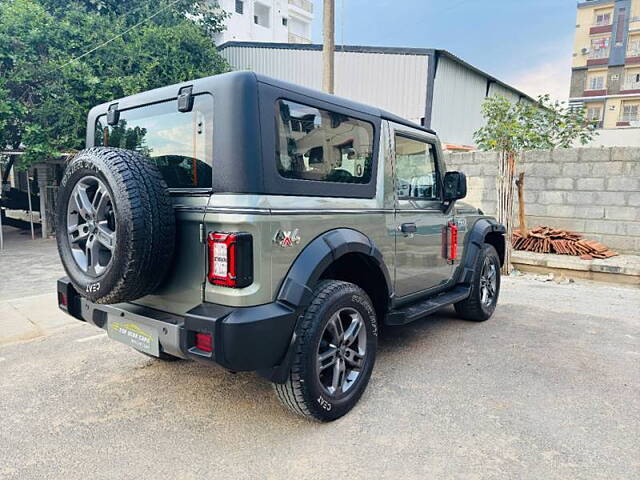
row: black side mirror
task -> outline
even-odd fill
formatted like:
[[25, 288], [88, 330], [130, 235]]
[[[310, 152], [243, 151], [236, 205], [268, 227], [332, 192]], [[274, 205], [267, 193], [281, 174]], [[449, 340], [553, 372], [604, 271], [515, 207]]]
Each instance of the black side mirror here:
[[464, 198], [467, 192], [467, 185], [465, 173], [454, 171], [450, 171], [445, 173], [443, 185], [443, 197], [444, 201], [453, 201]]

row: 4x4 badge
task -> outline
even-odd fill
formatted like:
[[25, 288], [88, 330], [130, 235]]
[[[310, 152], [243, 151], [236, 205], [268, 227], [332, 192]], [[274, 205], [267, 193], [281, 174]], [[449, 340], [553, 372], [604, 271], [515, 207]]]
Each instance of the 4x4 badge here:
[[291, 247], [300, 243], [299, 229], [294, 229], [296, 230], [290, 231], [278, 230], [274, 237], [274, 242], [278, 245], [283, 248]]

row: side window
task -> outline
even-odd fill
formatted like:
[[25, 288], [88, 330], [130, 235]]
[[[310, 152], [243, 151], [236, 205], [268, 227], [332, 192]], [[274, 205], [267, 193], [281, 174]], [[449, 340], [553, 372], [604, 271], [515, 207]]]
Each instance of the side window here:
[[276, 159], [278, 171], [284, 178], [303, 180], [359, 184], [369, 184], [372, 174], [374, 129], [372, 124], [337, 113], [279, 99], [276, 105], [277, 124]]
[[396, 188], [399, 199], [426, 200], [438, 200], [440, 196], [440, 190], [437, 167], [433, 145], [399, 135], [395, 135], [396, 153]]

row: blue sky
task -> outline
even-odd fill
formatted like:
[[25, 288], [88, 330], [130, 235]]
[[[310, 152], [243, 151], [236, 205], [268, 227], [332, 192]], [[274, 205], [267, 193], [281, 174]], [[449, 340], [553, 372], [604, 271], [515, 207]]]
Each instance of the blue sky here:
[[[573, 39], [576, 17], [576, 0], [336, 0], [336, 44], [419, 47], [445, 49], [457, 55], [471, 64], [532, 95], [546, 93], [563, 100], [568, 96]], [[322, 0], [314, 0], [315, 17], [312, 31], [314, 43], [322, 42]]]

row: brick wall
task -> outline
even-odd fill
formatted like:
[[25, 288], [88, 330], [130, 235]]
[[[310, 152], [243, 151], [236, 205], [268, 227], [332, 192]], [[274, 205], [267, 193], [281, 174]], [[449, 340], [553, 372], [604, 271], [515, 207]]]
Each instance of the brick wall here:
[[[526, 152], [519, 161], [517, 172], [525, 171], [525, 201], [528, 227], [542, 224], [577, 231], [620, 252], [640, 254], [640, 148], [614, 148], [584, 148]], [[495, 214], [496, 203], [495, 178], [497, 172], [498, 154], [490, 152], [471, 152], [467, 153], [445, 153], [445, 159], [448, 170], [459, 170], [465, 172], [468, 178], [468, 195], [466, 201], [481, 208], [488, 214]]]

